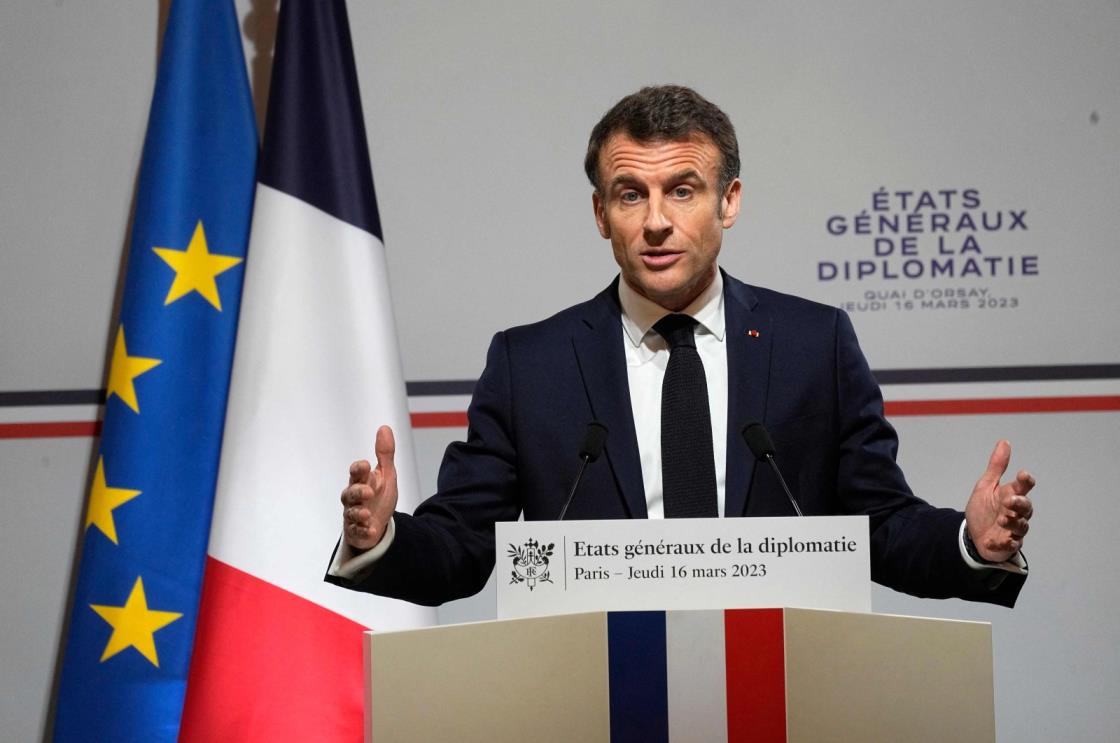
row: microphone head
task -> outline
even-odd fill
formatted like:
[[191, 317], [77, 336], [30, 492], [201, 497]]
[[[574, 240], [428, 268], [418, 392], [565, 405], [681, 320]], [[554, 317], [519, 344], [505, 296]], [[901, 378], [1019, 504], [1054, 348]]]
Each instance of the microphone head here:
[[592, 462], [596, 461], [603, 451], [608, 432], [608, 427], [597, 421], [592, 421], [587, 426], [585, 437], [583, 444], [580, 450], [580, 458], [586, 458], [588, 462]]
[[742, 431], [742, 435], [747, 445], [757, 459], [764, 459], [768, 457], [772, 457], [775, 453], [775, 447], [767, 430], [760, 422], [750, 422], [743, 427]]

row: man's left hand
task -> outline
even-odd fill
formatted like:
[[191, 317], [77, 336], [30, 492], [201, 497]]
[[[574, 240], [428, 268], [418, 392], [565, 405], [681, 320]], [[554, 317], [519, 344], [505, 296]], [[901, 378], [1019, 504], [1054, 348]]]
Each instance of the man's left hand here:
[[1029, 527], [1028, 523], [1033, 514], [1033, 505], [1028, 495], [1036, 483], [1034, 477], [1024, 470], [1020, 470], [1012, 481], [1003, 484], [999, 483], [1010, 463], [1011, 449], [1009, 442], [1001, 440], [997, 444], [991, 456], [986, 470], [976, 484], [966, 507], [966, 520], [969, 533], [981, 557], [992, 562], [1005, 562], [1020, 550]]

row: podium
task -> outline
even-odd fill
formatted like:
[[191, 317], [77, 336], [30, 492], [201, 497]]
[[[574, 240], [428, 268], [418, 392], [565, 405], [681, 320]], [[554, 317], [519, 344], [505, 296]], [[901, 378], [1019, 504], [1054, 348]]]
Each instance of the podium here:
[[983, 623], [822, 610], [782, 608], [681, 611], [598, 612], [485, 622], [365, 635], [366, 741], [515, 741], [552, 742], [755, 741], [763, 743], [995, 741], [991, 625]]

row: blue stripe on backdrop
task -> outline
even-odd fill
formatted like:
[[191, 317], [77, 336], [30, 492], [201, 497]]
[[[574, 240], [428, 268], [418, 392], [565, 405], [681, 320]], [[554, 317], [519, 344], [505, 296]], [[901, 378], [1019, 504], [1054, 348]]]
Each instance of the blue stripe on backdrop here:
[[667, 682], [666, 627], [665, 612], [609, 612], [608, 617], [608, 649], [611, 743], [668, 743], [668, 705]]
[[[1109, 380], [1120, 379], [1120, 364], [1085, 365], [903, 369], [879, 369], [872, 372], [881, 386], [968, 383], [1023, 382], [1073, 380]], [[104, 401], [104, 389], [78, 389], [74, 390], [24, 390], [0, 391], [0, 407], [97, 404]], [[406, 382], [409, 397], [468, 395], [473, 393], [476, 380], [415, 380]]]

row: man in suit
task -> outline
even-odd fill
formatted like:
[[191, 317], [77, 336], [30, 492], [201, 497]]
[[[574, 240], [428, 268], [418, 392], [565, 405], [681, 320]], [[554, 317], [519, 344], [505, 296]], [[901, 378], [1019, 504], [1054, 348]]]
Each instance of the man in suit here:
[[[1001, 485], [1011, 455], [1008, 443], [999, 441], [963, 512], [934, 508], [913, 495], [895, 461], [897, 438], [882, 414], [882, 398], [845, 313], [833, 308], [741, 283], [717, 268], [722, 233], [736, 222], [742, 200], [737, 140], [726, 114], [688, 88], [661, 85], [627, 96], [608, 112], [592, 132], [585, 165], [592, 186], [595, 218], [601, 235], [610, 241], [621, 276], [599, 296], [538, 323], [496, 334], [470, 406], [467, 441], [450, 445], [441, 468], [437, 493], [410, 515], [397, 513], [393, 433], [383, 426], [375, 444], [377, 466], [355, 461], [342, 496], [344, 527], [326, 580], [356, 589], [433, 605], [471, 594], [483, 587], [494, 565], [494, 522], [503, 520], [556, 518], [576, 472], [576, 453], [589, 422], [598, 420], [610, 428], [603, 461], [591, 466], [569, 511], [569, 518], [638, 518], [683, 515], [785, 515], [792, 512], [771, 471], [757, 466], [738, 432], [749, 421], [764, 421], [780, 447], [780, 462], [807, 515], [864, 513], [870, 516], [873, 579], [918, 596], [964, 598], [1013, 605], [1027, 570], [1019, 551], [1033, 510], [1028, 494], [1035, 482], [1025, 470]], [[686, 458], [687, 475], [678, 473], [677, 419], [668, 422], [663, 392], [680, 383], [681, 373], [668, 370], [687, 357], [688, 411], [702, 411], [703, 425], [683, 438], [688, 447], [703, 444]], [[662, 318], [687, 326], [683, 343]], [[681, 507], [682, 498], [700, 499], [699, 510]], [[680, 481], [698, 493], [680, 495]]]

